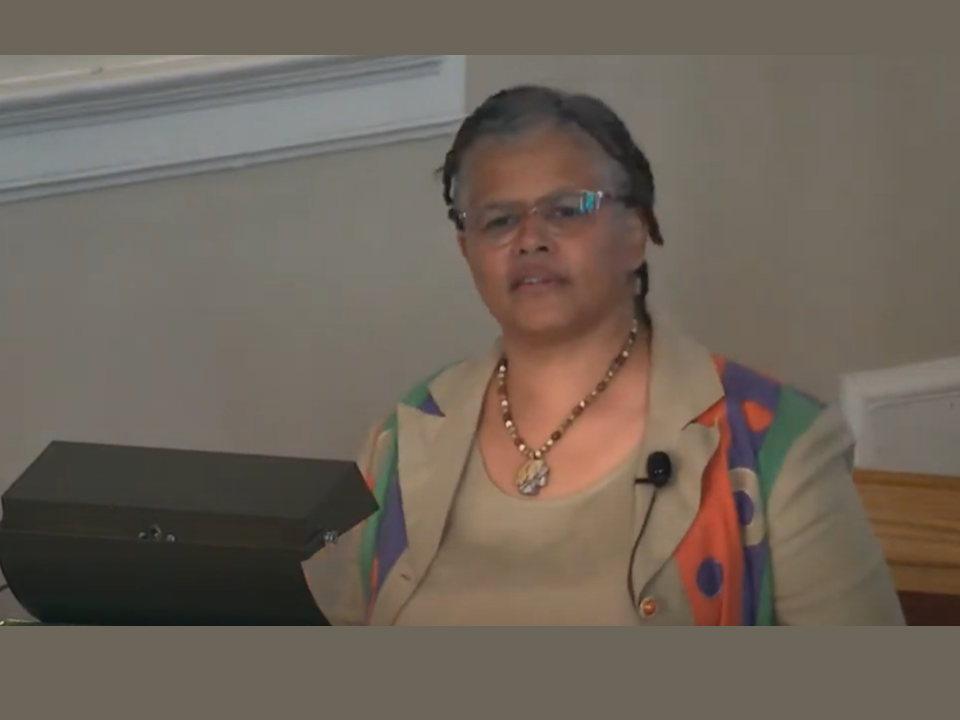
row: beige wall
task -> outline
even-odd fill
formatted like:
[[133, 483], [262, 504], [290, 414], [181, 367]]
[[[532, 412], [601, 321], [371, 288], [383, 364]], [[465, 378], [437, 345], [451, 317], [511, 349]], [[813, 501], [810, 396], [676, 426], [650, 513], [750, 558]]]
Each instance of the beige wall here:
[[[432, 171], [441, 161], [447, 142], [431, 141], [0, 207], [0, 490], [54, 437], [277, 453], [345, 456], [403, 387], [444, 362], [485, 346], [494, 329], [475, 299], [446, 223]], [[653, 251], [655, 298], [715, 348], [832, 397], [840, 372], [960, 353], [960, 286], [957, 282], [960, 179], [960, 99], [953, 90], [958, 61], [860, 58], [645, 56], [470, 56], [470, 101], [518, 80], [549, 81], [600, 93], [621, 111], [654, 160], [661, 190], [666, 247]]]

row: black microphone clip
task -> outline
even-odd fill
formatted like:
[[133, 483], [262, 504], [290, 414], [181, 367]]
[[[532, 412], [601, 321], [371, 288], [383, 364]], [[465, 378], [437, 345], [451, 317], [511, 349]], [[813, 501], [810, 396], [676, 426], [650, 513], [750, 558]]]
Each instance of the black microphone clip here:
[[672, 477], [672, 463], [668, 454], [662, 451], [656, 451], [649, 456], [646, 463], [647, 477], [638, 479], [638, 484], [648, 484], [652, 485], [657, 489], [661, 489], [667, 485]]

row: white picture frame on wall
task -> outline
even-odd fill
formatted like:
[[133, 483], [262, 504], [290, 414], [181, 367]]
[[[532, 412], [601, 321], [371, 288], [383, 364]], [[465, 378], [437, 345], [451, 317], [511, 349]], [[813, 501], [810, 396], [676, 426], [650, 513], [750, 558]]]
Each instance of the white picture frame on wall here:
[[453, 133], [465, 114], [465, 56], [425, 55], [371, 56], [367, 55], [195, 56], [0, 56], [0, 203], [238, 167], [401, 141], [429, 138]]
[[956, 357], [849, 374], [841, 377], [841, 406], [856, 440], [855, 464], [859, 469], [939, 475], [960, 475], [960, 357]]

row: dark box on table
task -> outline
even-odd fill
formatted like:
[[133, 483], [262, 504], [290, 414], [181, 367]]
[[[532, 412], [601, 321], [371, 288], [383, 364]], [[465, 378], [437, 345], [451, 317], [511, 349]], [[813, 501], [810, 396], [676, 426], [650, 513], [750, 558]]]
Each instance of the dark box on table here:
[[378, 506], [354, 462], [78, 443], [53, 442], [2, 496], [3, 517], [0, 521], [0, 569], [23, 608], [42, 623], [109, 625], [329, 624], [306, 586], [301, 563], [374, 513]]

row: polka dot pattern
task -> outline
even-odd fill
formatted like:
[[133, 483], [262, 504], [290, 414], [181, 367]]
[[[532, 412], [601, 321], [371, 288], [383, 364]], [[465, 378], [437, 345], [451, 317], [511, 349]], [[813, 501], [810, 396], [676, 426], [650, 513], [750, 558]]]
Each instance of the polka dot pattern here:
[[767, 532], [766, 521], [762, 510], [761, 493], [757, 476], [754, 472], [744, 469], [729, 472], [731, 484], [733, 503], [744, 544], [748, 547], [763, 544]]
[[739, 522], [741, 526], [745, 527], [750, 525], [754, 519], [755, 511], [754, 501], [746, 491], [739, 491], [733, 494]]
[[712, 600], [719, 596], [722, 590], [723, 584], [723, 567], [715, 558], [708, 558], [702, 562], [697, 571], [696, 580], [698, 589], [707, 598]]

